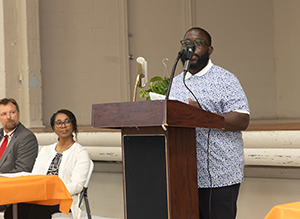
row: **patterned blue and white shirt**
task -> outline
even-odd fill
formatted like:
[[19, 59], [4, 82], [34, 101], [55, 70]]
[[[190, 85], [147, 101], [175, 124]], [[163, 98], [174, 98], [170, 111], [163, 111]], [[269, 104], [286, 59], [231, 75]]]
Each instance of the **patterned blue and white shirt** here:
[[[227, 131], [216, 129], [211, 129], [209, 140], [209, 168], [212, 181], [211, 186], [209, 176], [207, 155], [208, 133], [209, 129], [205, 128], [196, 128], [197, 156], [198, 184], [198, 188], [223, 187], [243, 182], [243, 176], [244, 158], [242, 132], [238, 131]], [[237, 77], [228, 71], [218, 66], [212, 64], [210, 59], [208, 65], [198, 73], [194, 75], [187, 73], [186, 78], [186, 84], [196, 97], [204, 110], [216, 113], [223, 114], [235, 111], [243, 113], [250, 113], [247, 99], [245, 94]], [[190, 92], [186, 88], [183, 83], [183, 72], [175, 77], [172, 84], [170, 95], [170, 99], [174, 99], [183, 102], [188, 103], [188, 98], [195, 100]]]

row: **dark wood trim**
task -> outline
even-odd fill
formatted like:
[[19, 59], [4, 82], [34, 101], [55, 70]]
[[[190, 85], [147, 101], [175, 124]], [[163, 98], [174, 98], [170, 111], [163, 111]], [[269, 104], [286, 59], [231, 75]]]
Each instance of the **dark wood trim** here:
[[204, 111], [200, 109], [178, 101], [170, 100], [158, 100], [156, 101], [124, 102], [117, 103], [97, 104], [92, 105], [92, 126], [100, 128], [111, 128], [134, 127], [164, 126], [189, 127], [224, 128], [225, 124], [224, 117], [210, 112]]

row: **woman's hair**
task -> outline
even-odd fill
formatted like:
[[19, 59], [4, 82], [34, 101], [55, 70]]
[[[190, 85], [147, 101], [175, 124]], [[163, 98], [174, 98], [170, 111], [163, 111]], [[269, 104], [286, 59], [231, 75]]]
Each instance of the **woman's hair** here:
[[52, 130], [54, 130], [55, 120], [57, 115], [61, 113], [62, 113], [68, 116], [71, 122], [73, 127], [73, 131], [75, 135], [76, 141], [77, 139], [78, 128], [76, 118], [74, 114], [70, 111], [66, 109], [61, 109], [59, 110], [55, 113], [54, 113], [50, 119], [50, 123]]

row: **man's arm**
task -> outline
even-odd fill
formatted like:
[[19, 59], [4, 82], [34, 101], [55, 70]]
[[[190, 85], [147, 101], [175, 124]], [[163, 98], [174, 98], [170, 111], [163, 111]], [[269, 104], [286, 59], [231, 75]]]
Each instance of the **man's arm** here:
[[[232, 111], [234, 112], [231, 112], [223, 114], [217, 114], [223, 116], [225, 120], [225, 131], [240, 131], [245, 130], [248, 126], [250, 118], [250, 115], [246, 113], [242, 113], [236, 112]], [[190, 105], [197, 107], [202, 109], [198, 104], [196, 101], [192, 101], [189, 97], [188, 100], [188, 101]]]
[[248, 126], [250, 117], [249, 114], [236, 112], [228, 112], [230, 113], [222, 114], [218, 114], [225, 118], [225, 131], [240, 131], [245, 130]]
[[34, 134], [29, 134], [31, 135], [28, 135], [23, 139], [18, 142], [18, 147], [16, 153], [15, 167], [9, 172], [20, 172], [24, 171], [27, 172], [31, 172], [38, 152], [38, 144], [36, 138]]

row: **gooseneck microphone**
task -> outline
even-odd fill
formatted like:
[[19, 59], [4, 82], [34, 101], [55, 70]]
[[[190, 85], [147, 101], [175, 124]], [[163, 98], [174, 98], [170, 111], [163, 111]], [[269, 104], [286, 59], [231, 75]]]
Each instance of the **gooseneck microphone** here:
[[201, 105], [196, 97], [189, 87], [187, 86], [185, 82], [185, 78], [187, 73], [190, 69], [190, 63], [192, 59], [194, 51], [195, 51], [195, 44], [192, 42], [190, 42], [187, 47], [186, 55], [185, 59], [186, 58], [184, 65], [183, 76], [183, 83], [184, 85], [192, 95], [197, 103], [199, 107], [199, 108], [203, 109]]
[[184, 67], [183, 71], [186, 72], [188, 72], [190, 68], [190, 63], [192, 59], [193, 55], [194, 52], [196, 48], [195, 49], [195, 44], [192, 42], [190, 42], [187, 47], [185, 59]]
[[181, 57], [185, 55], [186, 51], [183, 47], [180, 51], [179, 51], [174, 63], [170, 77], [169, 83], [165, 99], [167, 100], [169, 99], [170, 89], [171, 91], [172, 82], [174, 77], [175, 71], [177, 64]]

